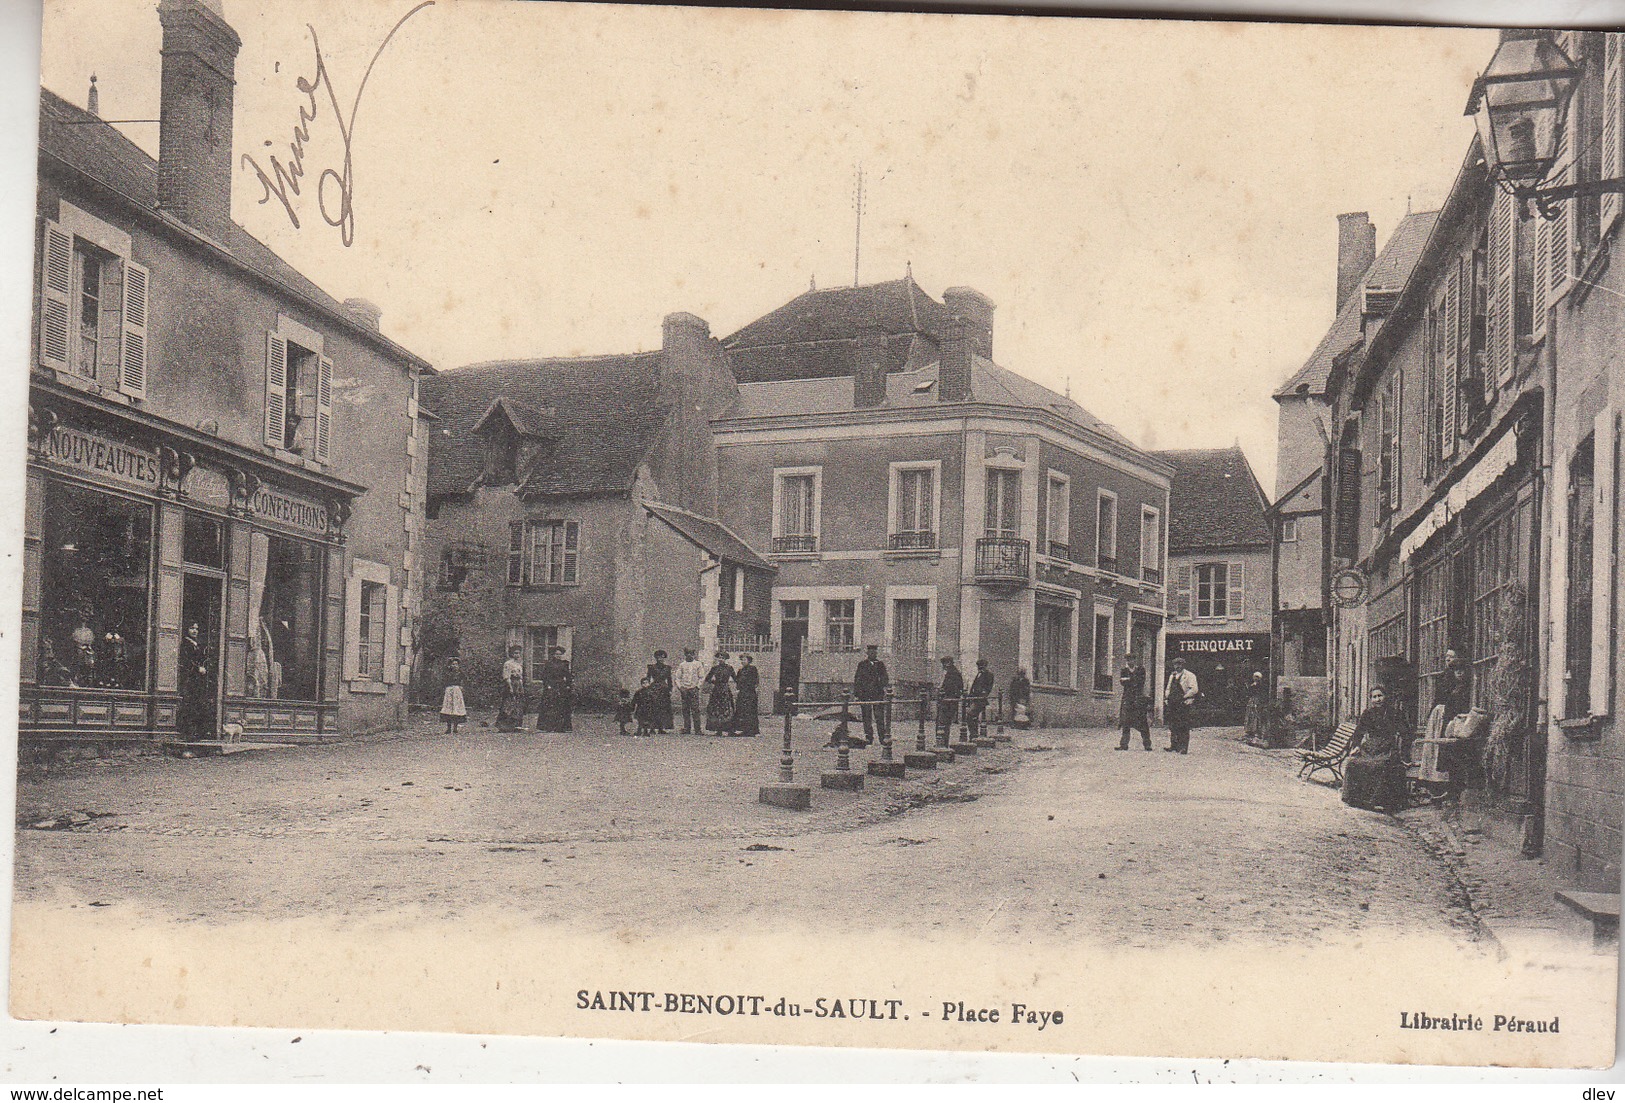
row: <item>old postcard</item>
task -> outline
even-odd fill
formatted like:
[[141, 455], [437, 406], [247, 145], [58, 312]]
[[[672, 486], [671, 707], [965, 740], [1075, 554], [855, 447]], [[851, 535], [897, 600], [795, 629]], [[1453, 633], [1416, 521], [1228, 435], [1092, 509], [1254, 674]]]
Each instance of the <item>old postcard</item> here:
[[19, 350], [14, 481], [23, 488], [3, 642], [20, 697], [9, 1009], [19, 1019], [443, 1032], [944, 1050], [1578, 1068], [1610, 1065], [1616, 1028], [1622, 749], [1620, 418], [1625, 409], [1625, 274], [1609, 262], [1625, 220], [1625, 35], [1608, 32], [411, 0], [46, 0], [28, 342]]

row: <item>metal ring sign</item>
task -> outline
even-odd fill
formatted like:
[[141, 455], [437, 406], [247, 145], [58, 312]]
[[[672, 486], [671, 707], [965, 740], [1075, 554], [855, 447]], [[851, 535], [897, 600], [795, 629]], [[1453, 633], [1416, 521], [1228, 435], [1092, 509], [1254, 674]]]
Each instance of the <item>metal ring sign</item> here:
[[1340, 571], [1334, 575], [1331, 584], [1331, 595], [1334, 603], [1340, 607], [1347, 608], [1359, 604], [1365, 595], [1367, 583], [1365, 575], [1358, 570], [1350, 568]]

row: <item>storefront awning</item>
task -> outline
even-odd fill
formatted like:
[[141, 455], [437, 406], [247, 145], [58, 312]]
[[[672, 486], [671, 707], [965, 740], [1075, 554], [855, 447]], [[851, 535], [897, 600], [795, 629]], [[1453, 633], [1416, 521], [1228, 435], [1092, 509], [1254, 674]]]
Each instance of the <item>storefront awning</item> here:
[[1518, 455], [1518, 436], [1509, 428], [1489, 451], [1449, 489], [1444, 499], [1438, 502], [1405, 538], [1401, 544], [1398, 558], [1401, 563], [1426, 544], [1432, 537], [1516, 464]]

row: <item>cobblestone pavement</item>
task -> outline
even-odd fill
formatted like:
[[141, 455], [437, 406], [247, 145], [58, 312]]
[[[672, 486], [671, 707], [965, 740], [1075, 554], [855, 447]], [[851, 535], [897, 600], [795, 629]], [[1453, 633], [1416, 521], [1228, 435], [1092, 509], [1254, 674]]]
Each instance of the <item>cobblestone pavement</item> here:
[[[1126, 946], [1261, 938], [1311, 944], [1336, 934], [1386, 930], [1438, 934], [1469, 944], [1482, 934], [1457, 879], [1394, 819], [1344, 808], [1334, 791], [1300, 782], [1271, 755], [1243, 745], [1227, 729], [1200, 730], [1189, 757], [1115, 749], [1115, 732], [1050, 730], [1018, 733], [1015, 742], [901, 782], [871, 778], [857, 795], [819, 789], [816, 771], [833, 767], [833, 752], [815, 749], [828, 731], [808, 720], [798, 725], [798, 780], [813, 780], [814, 811], [791, 813], [757, 804], [756, 786], [776, 778], [779, 738], [617, 737], [612, 726], [588, 717], [574, 735], [507, 734], [476, 725], [451, 738], [428, 721], [388, 738], [212, 758], [85, 762], [19, 786], [18, 898], [76, 907], [120, 903], [185, 922], [322, 915], [342, 920], [397, 913], [446, 918], [499, 907], [529, 919], [600, 929], [634, 923], [723, 926], [754, 917], [950, 930], [975, 935], [1081, 936]], [[31, 825], [81, 820], [66, 830], [34, 830]]]

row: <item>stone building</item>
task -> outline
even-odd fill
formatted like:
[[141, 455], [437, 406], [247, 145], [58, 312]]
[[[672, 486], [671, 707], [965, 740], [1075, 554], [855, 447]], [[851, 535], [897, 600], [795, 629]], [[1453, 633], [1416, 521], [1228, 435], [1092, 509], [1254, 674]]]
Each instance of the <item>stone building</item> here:
[[423, 507], [425, 431], [416, 406], [416, 386], [430, 366], [380, 332], [378, 310], [359, 299], [339, 303], [231, 221], [233, 71], [240, 42], [214, 2], [162, 0], [163, 52], [157, 162], [94, 113], [41, 90], [35, 332], [32, 341], [21, 636], [21, 730], [24, 741], [91, 739], [216, 741], [226, 725], [240, 726], [248, 739], [287, 739], [396, 726], [403, 718], [420, 584], [415, 558]]
[[1269, 502], [1239, 445], [1223, 449], [1162, 451], [1152, 454], [1173, 468], [1168, 544], [1171, 592], [1164, 644], [1164, 667], [1178, 656], [1197, 677], [1200, 692], [1194, 718], [1201, 725], [1236, 725], [1244, 720], [1248, 687], [1255, 672], [1271, 682], [1273, 562]]
[[1435, 221], [1436, 212], [1407, 214], [1395, 227], [1380, 253], [1375, 250], [1376, 231], [1365, 211], [1338, 216], [1337, 286], [1332, 324], [1302, 366], [1273, 395], [1278, 407], [1277, 474], [1272, 515], [1278, 535], [1276, 618], [1278, 690], [1291, 690], [1298, 719], [1307, 723], [1327, 723], [1349, 706], [1330, 701], [1328, 669], [1329, 546], [1325, 538], [1328, 482], [1325, 473], [1331, 453], [1331, 413], [1328, 387], [1335, 365], [1355, 355], [1380, 328], [1395, 297], [1404, 284]]
[[427, 553], [436, 570], [427, 621], [430, 665], [420, 672], [425, 698], [434, 697], [446, 656], [459, 654], [466, 690], [476, 703], [493, 697], [505, 648], [518, 644], [532, 677], [555, 645], [572, 660], [578, 696], [586, 703], [608, 704], [620, 688], [634, 689], [657, 647], [678, 662], [683, 648], [696, 648], [708, 661], [722, 641], [767, 641], [772, 565], [718, 521], [717, 461], [709, 424], [738, 401], [726, 354], [700, 318], [680, 313], [666, 317], [660, 351], [630, 355], [494, 362], [455, 369], [425, 383], [424, 402], [439, 418], [431, 452]]
[[1036, 715], [1049, 724], [1103, 722], [1115, 711], [1116, 668], [1129, 649], [1154, 666], [1163, 614], [1169, 468], [1075, 403], [993, 362], [993, 303], [974, 290], [956, 287], [933, 299], [909, 277], [880, 284], [808, 292], [746, 326], [724, 342], [739, 382], [739, 404], [713, 423], [722, 486], [721, 519], [777, 565], [771, 593], [770, 634], [779, 651], [779, 688], [822, 699], [849, 685], [865, 644], [879, 645], [901, 693], [912, 698], [940, 677], [939, 657], [956, 656], [969, 675], [978, 656], [989, 660], [1002, 690], [1019, 667], [1031, 673]]

